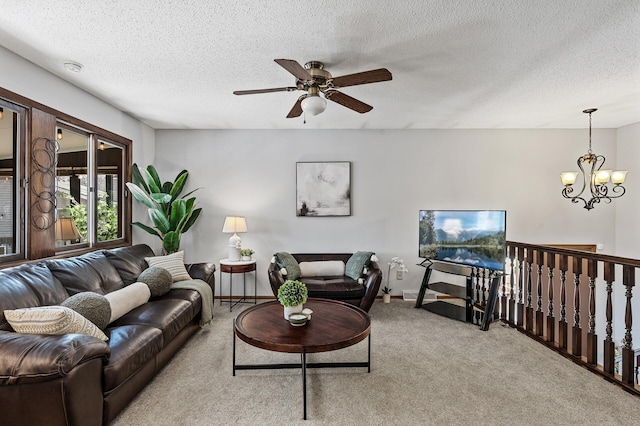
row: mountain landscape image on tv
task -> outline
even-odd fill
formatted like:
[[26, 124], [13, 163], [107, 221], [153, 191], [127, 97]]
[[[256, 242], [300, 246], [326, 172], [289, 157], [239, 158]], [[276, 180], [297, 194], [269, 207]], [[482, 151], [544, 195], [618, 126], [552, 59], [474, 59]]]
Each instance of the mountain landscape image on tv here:
[[462, 264], [495, 270], [504, 270], [505, 251], [506, 211], [499, 210], [419, 210], [419, 257], [432, 260], [437, 260]]

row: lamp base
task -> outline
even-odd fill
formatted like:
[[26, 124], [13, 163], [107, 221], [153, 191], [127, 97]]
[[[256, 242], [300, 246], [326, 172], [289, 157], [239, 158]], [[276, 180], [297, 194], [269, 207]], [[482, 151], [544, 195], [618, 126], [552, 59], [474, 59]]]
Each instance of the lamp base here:
[[235, 232], [229, 239], [228, 256], [229, 261], [240, 261], [241, 257], [240, 258], [241, 239]]

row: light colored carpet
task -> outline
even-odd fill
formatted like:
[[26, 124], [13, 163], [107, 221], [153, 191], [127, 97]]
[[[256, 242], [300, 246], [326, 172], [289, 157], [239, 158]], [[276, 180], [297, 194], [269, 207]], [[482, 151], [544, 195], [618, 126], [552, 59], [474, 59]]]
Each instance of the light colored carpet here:
[[[293, 424], [318, 425], [507, 425], [532, 424], [555, 425], [605, 425], [640, 424], [640, 399], [628, 393], [516, 331], [496, 321], [487, 332], [482, 332], [475, 326], [445, 318], [421, 309], [413, 309], [413, 303], [395, 299], [388, 305], [377, 300], [370, 312], [372, 319], [372, 370], [369, 374], [362, 368], [308, 370], [308, 421], [302, 421], [302, 386], [300, 370], [238, 371], [236, 377], [232, 376], [232, 335], [233, 319], [243, 307], [236, 307], [233, 313], [216, 305], [212, 326], [196, 334], [174, 358], [120, 415], [114, 422], [114, 426], [147, 425], [270, 425]], [[252, 347], [237, 339], [237, 363], [298, 362], [300, 355], [269, 352]], [[308, 355], [309, 362], [366, 360], [367, 340], [339, 351]]]

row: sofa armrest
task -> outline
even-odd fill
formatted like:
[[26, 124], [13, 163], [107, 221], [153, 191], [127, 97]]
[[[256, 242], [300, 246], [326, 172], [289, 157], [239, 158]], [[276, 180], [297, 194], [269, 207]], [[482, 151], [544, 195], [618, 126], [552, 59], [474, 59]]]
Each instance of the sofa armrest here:
[[211, 263], [194, 263], [192, 264], [185, 264], [186, 269], [190, 276], [194, 279], [200, 279], [208, 283], [212, 290], [215, 297], [215, 274], [216, 268], [215, 264]]
[[368, 273], [364, 277], [365, 294], [360, 303], [360, 308], [368, 312], [374, 302], [380, 287], [382, 280], [382, 271], [377, 263], [372, 261], [367, 267]]
[[280, 269], [276, 263], [269, 263], [268, 270], [268, 276], [271, 288], [274, 295], [277, 299], [278, 290], [280, 286], [284, 283], [284, 276], [280, 273]]
[[[79, 334], [53, 335], [34, 335], [5, 331], [0, 331], [0, 385], [10, 385], [42, 382], [66, 376], [76, 367], [91, 360], [98, 358], [108, 359], [110, 352], [108, 343], [90, 336]], [[97, 376], [95, 380], [101, 380]]]

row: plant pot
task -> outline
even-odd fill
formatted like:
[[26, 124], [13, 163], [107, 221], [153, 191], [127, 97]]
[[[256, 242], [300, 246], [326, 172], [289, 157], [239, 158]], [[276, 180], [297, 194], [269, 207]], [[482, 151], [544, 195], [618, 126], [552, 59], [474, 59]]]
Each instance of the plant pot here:
[[289, 315], [292, 313], [297, 313], [302, 312], [303, 308], [303, 304], [299, 304], [299, 305], [288, 307], [284, 306], [284, 318], [289, 321]]
[[389, 294], [383, 294], [383, 302], [386, 303], [390, 303], [391, 295]]
[[244, 261], [251, 261], [252, 259], [252, 257], [250, 256], [241, 256], [241, 260]]

